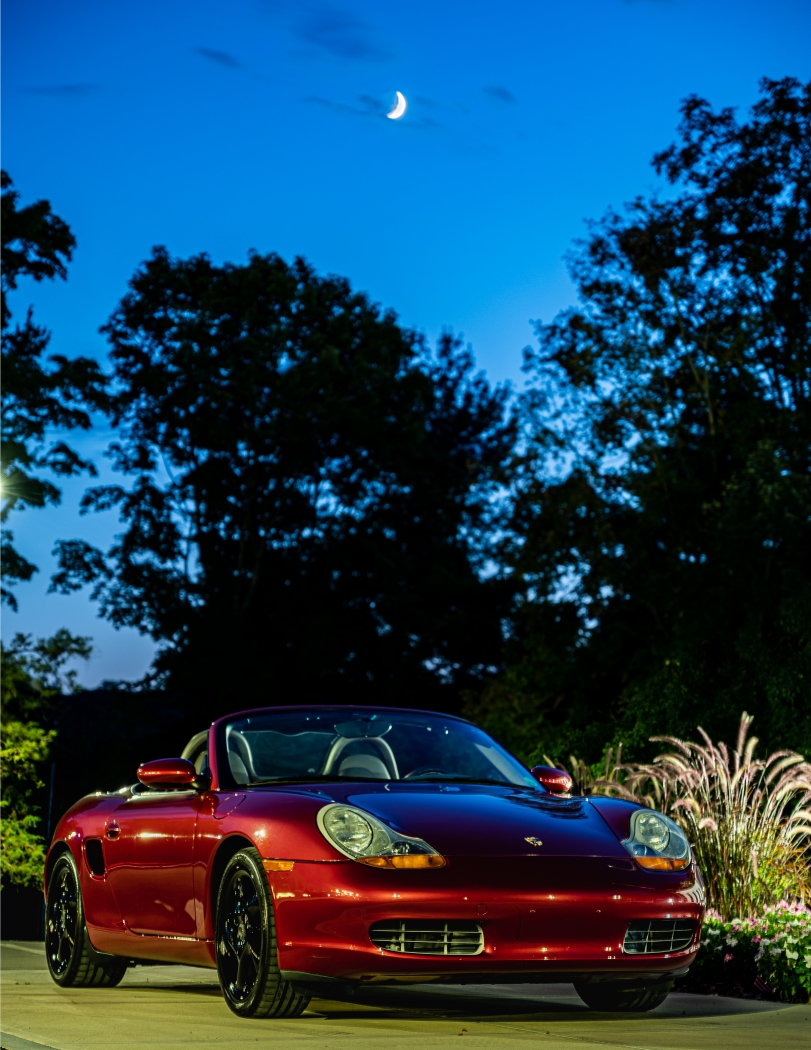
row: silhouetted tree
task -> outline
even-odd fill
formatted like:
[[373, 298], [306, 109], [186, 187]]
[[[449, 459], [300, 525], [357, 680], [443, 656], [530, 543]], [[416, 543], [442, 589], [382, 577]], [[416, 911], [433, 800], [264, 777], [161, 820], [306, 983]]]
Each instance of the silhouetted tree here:
[[247, 264], [216, 266], [204, 255], [180, 261], [158, 248], [131, 281], [130, 290], [106, 326], [117, 391], [113, 417], [121, 439], [112, 448], [116, 468], [134, 479], [131, 486], [104, 486], [87, 492], [85, 509], [118, 508], [125, 530], [106, 554], [78, 540], [61, 545], [62, 568], [53, 584], [63, 592], [92, 581], [103, 613], [117, 625], [134, 627], [159, 642], [156, 678], [196, 707], [201, 719], [226, 709], [263, 703], [341, 700], [453, 705], [459, 689], [500, 666], [501, 618], [508, 608], [508, 585], [487, 574], [489, 521], [514, 433], [505, 416], [505, 390], [492, 391], [482, 377], [469, 378], [472, 361], [456, 340], [445, 335], [432, 359], [419, 339], [339, 278], [319, 278], [302, 259], [289, 266], [277, 256], [252, 254]]
[[654, 166], [677, 190], [672, 196], [641, 198], [595, 225], [570, 264], [583, 303], [537, 329], [540, 344], [526, 362], [538, 383], [524, 402], [525, 443], [516, 464], [518, 496], [506, 556], [526, 590], [516, 616], [507, 676], [471, 708], [526, 753], [550, 748], [563, 758], [574, 748], [593, 761], [612, 737], [640, 750], [651, 733], [693, 734], [698, 723], [714, 734], [732, 734], [743, 709], [753, 712], [769, 746], [811, 747], [811, 86], [787, 79], [762, 82], [762, 96], [743, 123], [727, 108], [716, 114], [705, 100], [690, 96], [683, 105], [680, 141], [654, 158]]
[[[65, 279], [76, 241], [67, 224], [52, 212], [49, 202], [41, 200], [19, 209], [18, 196], [7, 173], [2, 171], [2, 335], [3, 412], [2, 433], [2, 510], [0, 518], [4, 524], [12, 510], [60, 503], [60, 490], [53, 482], [33, 473], [44, 468], [59, 476], [70, 476], [85, 471], [95, 475], [95, 469], [62, 440], [45, 447], [46, 430], [53, 429], [89, 428], [91, 424], [88, 408], [103, 406], [105, 381], [95, 361], [82, 357], [70, 359], [58, 354], [44, 359], [51, 334], [34, 323], [30, 307], [23, 324], [12, 325], [7, 295], [16, 288], [20, 276], [31, 276], [35, 281]], [[14, 548], [12, 532], [3, 529], [3, 573], [6, 585], [30, 579], [38, 569]], [[2, 600], [16, 609], [15, 596], [3, 587]]]

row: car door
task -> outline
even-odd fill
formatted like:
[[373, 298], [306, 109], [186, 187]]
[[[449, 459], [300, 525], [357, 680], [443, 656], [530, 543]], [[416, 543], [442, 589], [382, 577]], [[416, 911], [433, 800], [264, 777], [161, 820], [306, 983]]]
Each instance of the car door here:
[[124, 801], [109, 815], [105, 830], [104, 851], [110, 885], [125, 923], [134, 933], [194, 937], [196, 932], [193, 879], [194, 838], [201, 797], [195, 790], [139, 792]]

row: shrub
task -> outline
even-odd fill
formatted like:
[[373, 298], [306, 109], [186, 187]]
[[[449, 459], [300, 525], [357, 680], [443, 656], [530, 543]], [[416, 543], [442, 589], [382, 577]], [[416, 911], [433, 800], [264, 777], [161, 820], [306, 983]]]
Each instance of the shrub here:
[[2, 854], [0, 858], [0, 881], [4, 887], [10, 884], [20, 886], [37, 885], [41, 881], [45, 855], [45, 844], [39, 830], [41, 822], [34, 799], [44, 785], [39, 775], [57, 733], [39, 722], [53, 723], [56, 703], [60, 693], [75, 694], [80, 691], [75, 670], [65, 670], [65, 665], [74, 658], [88, 659], [93, 651], [89, 638], [71, 635], [67, 629], [61, 629], [50, 638], [34, 639], [18, 632], [10, 643], [0, 645], [0, 689], [2, 693], [2, 743], [0, 747], [0, 777], [3, 797], [0, 803], [0, 831], [2, 835]]
[[756, 916], [782, 900], [807, 901], [811, 895], [811, 876], [807, 851], [811, 841], [811, 766], [797, 752], [777, 751], [764, 760], [754, 758], [758, 738], [747, 738], [752, 717], [743, 712], [735, 748], [731, 752], [722, 741], [715, 745], [699, 726], [702, 744], [665, 737], [650, 738], [670, 744], [675, 749], [646, 764], [612, 764], [608, 755], [605, 776], [588, 782], [587, 769], [582, 763], [575, 767], [576, 778], [592, 792], [630, 798], [670, 815], [680, 823], [688, 835], [707, 886], [708, 903], [726, 921], [735, 916]]
[[2, 852], [0, 856], [0, 879], [3, 885], [35, 885], [41, 880], [44, 861], [44, 841], [37, 831], [39, 820], [31, 800], [32, 794], [44, 784], [38, 779], [37, 768], [47, 757], [49, 748], [56, 734], [30, 722], [7, 721], [2, 727], [3, 739], [0, 748], [0, 776], [2, 780], [3, 794], [0, 824], [2, 835]]
[[802, 905], [781, 902], [756, 919], [735, 918], [724, 921], [717, 912], [707, 912], [702, 929], [702, 945], [697, 958], [689, 972], [676, 986], [681, 990], [715, 994], [774, 998], [786, 1002], [807, 1002], [811, 1000], [811, 912]]

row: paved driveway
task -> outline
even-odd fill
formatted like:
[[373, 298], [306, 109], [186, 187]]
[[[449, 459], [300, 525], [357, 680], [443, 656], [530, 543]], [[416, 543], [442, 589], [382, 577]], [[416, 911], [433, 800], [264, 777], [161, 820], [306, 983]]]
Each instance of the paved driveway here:
[[420, 986], [365, 989], [355, 999], [313, 1000], [304, 1017], [291, 1021], [242, 1021], [232, 1015], [222, 1000], [213, 971], [182, 967], [136, 967], [116, 989], [58, 989], [48, 977], [41, 945], [34, 942], [2, 942], [2, 1047], [6, 1050], [167, 1050], [248, 1050], [253, 1046], [275, 1050], [374, 1050], [386, 1044], [394, 1050], [459, 1050], [463, 1047], [492, 1050], [536, 1046], [544, 1050], [596, 1050], [602, 1046], [634, 1050], [791, 1050], [811, 1047], [811, 1006], [790, 1006], [675, 993], [657, 1011], [644, 1015], [610, 1015], [594, 1013], [585, 1008], [570, 985], [469, 986], [464, 988]]

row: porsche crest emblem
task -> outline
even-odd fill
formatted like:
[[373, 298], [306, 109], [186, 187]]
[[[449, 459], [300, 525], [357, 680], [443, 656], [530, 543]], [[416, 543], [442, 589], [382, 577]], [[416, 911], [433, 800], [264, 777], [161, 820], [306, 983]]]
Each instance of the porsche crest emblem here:
[[541, 839], [536, 837], [529, 836], [525, 838], [525, 841], [534, 846], [542, 846], [543, 844]]

